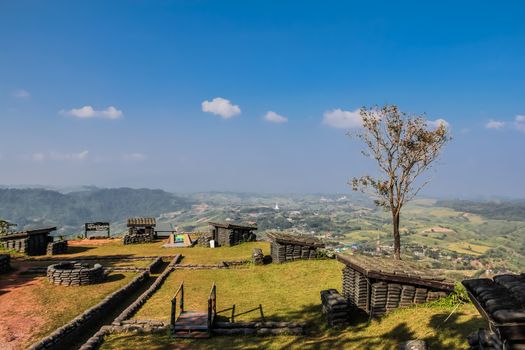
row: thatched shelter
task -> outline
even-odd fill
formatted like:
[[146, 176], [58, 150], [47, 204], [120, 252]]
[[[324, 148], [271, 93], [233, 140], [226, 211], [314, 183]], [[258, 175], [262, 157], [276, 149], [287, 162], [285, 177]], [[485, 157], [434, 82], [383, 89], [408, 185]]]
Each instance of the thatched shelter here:
[[280, 232], [272, 232], [267, 234], [271, 241], [271, 250], [272, 262], [281, 263], [288, 261], [307, 259], [313, 259], [317, 257], [318, 253], [318, 249], [326, 247], [318, 238], [310, 236], [298, 236]]
[[432, 271], [420, 268], [414, 263], [402, 260], [395, 260], [391, 258], [387, 258], [358, 255], [337, 254], [337, 260], [345, 265], [343, 269], [343, 295], [351, 305], [366, 312], [372, 317], [378, 317], [398, 307], [404, 307], [436, 300], [449, 294], [454, 288], [454, 284]]
[[209, 222], [212, 239], [215, 241], [218, 246], [231, 246], [239, 244], [245, 242], [256, 241], [256, 235], [253, 231], [257, 230], [257, 225], [238, 224], [226, 222]]
[[48, 246], [48, 244], [53, 242], [53, 237], [48, 236], [51, 232], [56, 230], [56, 227], [30, 230], [8, 233], [0, 235], [0, 243], [4, 249], [13, 250], [33, 256], [36, 255], [46, 255]]

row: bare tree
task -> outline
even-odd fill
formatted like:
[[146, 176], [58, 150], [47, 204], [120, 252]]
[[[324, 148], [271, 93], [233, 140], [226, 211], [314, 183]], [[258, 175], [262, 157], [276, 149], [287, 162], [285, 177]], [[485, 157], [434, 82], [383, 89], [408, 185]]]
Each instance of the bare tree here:
[[362, 151], [363, 155], [375, 159], [379, 168], [380, 175], [376, 177], [368, 175], [352, 179], [351, 183], [354, 190], [372, 194], [375, 198], [375, 204], [391, 211], [393, 228], [394, 248], [394, 259], [400, 259], [400, 215], [402, 207], [415, 196], [429, 181], [415, 182], [418, 177], [431, 168], [432, 164], [438, 157], [443, 147], [450, 139], [449, 133], [444, 121], [433, 127], [429, 126], [424, 116], [411, 116], [399, 111], [396, 105], [386, 105], [381, 108], [362, 108], [360, 112], [363, 128], [354, 135], [365, 143], [367, 150]]

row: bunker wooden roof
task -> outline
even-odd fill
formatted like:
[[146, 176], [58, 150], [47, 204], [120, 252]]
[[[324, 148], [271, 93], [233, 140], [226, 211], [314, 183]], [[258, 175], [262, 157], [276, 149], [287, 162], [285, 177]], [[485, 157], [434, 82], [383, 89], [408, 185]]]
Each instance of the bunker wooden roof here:
[[154, 226], [156, 225], [156, 221], [155, 218], [146, 218], [138, 217], [136, 218], [128, 218], [127, 222], [127, 226], [129, 227], [134, 226]]
[[225, 222], [208, 222], [209, 225], [212, 226], [227, 229], [236, 229], [253, 230], [257, 230], [257, 225], [240, 224]]
[[50, 228], [34, 229], [9, 233], [7, 233], [0, 235], [0, 240], [7, 240], [21, 238], [27, 237], [33, 235], [40, 235], [44, 234], [47, 235], [58, 228], [54, 227], [48, 227]]
[[284, 244], [301, 245], [305, 245], [315, 247], [323, 247], [326, 245], [318, 239], [314, 237], [310, 236], [301, 236], [288, 234], [280, 232], [271, 232], [267, 234], [270, 239], [279, 243]]
[[375, 279], [379, 279], [388, 281], [413, 284], [425, 286], [439, 289], [450, 290], [454, 290], [454, 283], [446, 279], [433, 271], [426, 269], [422, 269], [412, 262], [403, 260], [395, 260], [391, 258], [376, 257], [361, 255], [351, 255], [339, 253], [336, 256], [338, 261], [358, 271], [367, 277]]

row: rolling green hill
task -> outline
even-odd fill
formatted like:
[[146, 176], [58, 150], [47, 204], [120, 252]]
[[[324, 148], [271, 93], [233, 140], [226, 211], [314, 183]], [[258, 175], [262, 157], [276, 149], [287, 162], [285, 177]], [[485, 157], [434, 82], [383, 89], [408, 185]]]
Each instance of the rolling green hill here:
[[0, 189], [0, 217], [18, 224], [18, 229], [47, 225], [63, 227], [81, 227], [85, 222], [96, 221], [104, 221], [115, 222], [122, 221], [131, 216], [157, 216], [164, 212], [175, 211], [191, 207], [192, 201], [187, 198], [183, 198], [161, 190], [121, 188], [114, 189], [96, 189], [64, 194], [56, 191], [41, 189]]

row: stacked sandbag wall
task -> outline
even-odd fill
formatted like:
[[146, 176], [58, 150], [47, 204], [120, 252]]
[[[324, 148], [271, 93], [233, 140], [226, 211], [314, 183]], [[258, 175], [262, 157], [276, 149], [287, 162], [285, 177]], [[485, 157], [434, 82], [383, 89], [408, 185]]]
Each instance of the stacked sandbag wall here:
[[281, 263], [289, 261], [302, 260], [313, 259], [317, 258], [317, 248], [306, 245], [292, 244], [282, 244], [276, 241], [272, 241], [271, 246], [271, 251], [272, 261], [277, 263]]
[[126, 234], [123, 238], [123, 243], [124, 245], [133, 244], [140, 244], [153, 242], [154, 238], [153, 234], [147, 234]]
[[344, 326], [348, 325], [349, 321], [350, 311], [350, 306], [346, 299], [335, 289], [328, 289], [320, 292], [322, 305], [322, 311], [326, 318], [327, 323], [330, 327], [339, 326]]
[[440, 298], [447, 296], [447, 292], [419, 286], [415, 285], [376, 279], [369, 279], [358, 271], [348, 266], [342, 269], [343, 279], [342, 291], [344, 297], [351, 305], [360, 309], [368, 313], [373, 317], [379, 317], [397, 308], [410, 306], [434, 301]]
[[63, 254], [67, 253], [68, 246], [68, 242], [65, 240], [60, 240], [62, 241], [51, 242], [47, 244], [47, 255], [54, 255]]
[[47, 269], [47, 277], [50, 282], [56, 285], [74, 286], [87, 285], [99, 283], [104, 279], [104, 270], [101, 264], [96, 264], [91, 268], [86, 264], [82, 264], [71, 262], [65, 262], [51, 265]]

